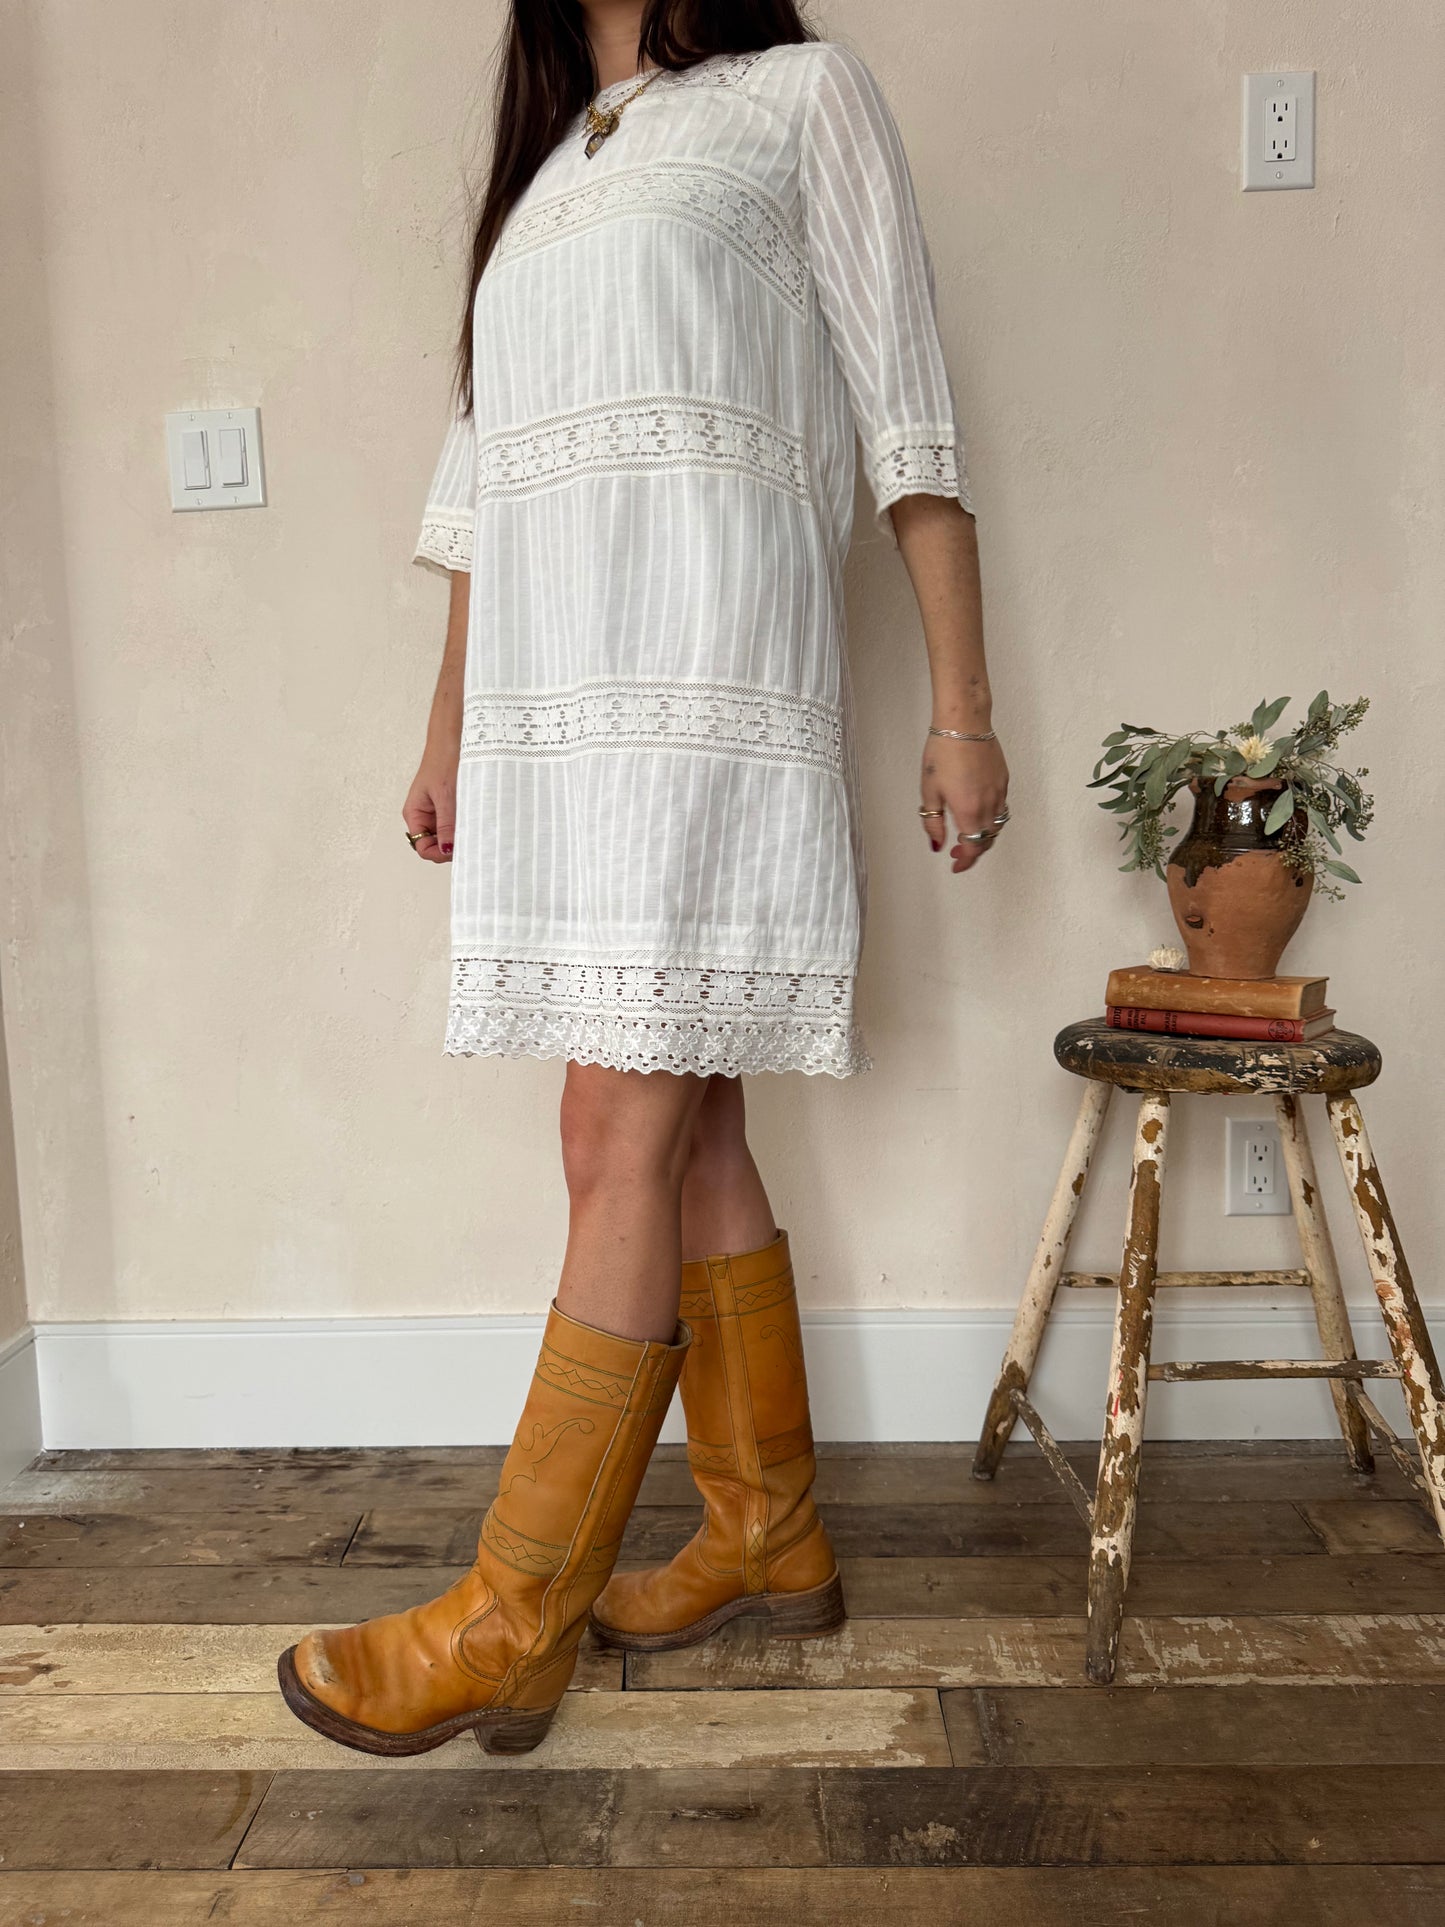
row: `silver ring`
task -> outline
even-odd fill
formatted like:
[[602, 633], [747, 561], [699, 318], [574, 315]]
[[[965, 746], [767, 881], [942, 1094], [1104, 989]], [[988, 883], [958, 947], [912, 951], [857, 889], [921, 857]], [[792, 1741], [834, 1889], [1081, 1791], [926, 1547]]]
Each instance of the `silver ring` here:
[[993, 820], [995, 825], [1000, 827], [1006, 824], [1010, 819], [1011, 812], [1006, 809], [1001, 815], [996, 816]]
[[976, 833], [961, 834], [959, 840], [964, 842], [977, 843], [984, 843], [996, 840], [997, 831], [984, 831]]

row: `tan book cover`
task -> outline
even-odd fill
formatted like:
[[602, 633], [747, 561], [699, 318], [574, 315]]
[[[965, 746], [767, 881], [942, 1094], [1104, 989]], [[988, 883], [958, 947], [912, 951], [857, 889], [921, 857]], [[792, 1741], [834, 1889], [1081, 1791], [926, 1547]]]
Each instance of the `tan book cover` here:
[[1282, 976], [1256, 981], [1192, 975], [1188, 973], [1157, 970], [1147, 965], [1118, 968], [1109, 974], [1105, 1000], [1107, 1005], [1253, 1017], [1300, 1018], [1310, 1016], [1324, 1008], [1327, 983], [1326, 977]]

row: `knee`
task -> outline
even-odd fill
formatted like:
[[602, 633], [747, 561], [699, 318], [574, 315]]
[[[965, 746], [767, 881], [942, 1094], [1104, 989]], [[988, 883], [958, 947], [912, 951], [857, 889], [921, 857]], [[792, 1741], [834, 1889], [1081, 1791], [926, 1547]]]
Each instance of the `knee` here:
[[688, 1149], [701, 1082], [660, 1072], [643, 1075], [569, 1063], [560, 1109], [561, 1152], [566, 1183], [572, 1197], [605, 1188], [634, 1182], [679, 1182], [687, 1161]]
[[688, 1140], [686, 1173], [689, 1183], [714, 1184], [728, 1180], [729, 1176], [752, 1165], [752, 1159], [747, 1140], [742, 1078], [713, 1077], [699, 1108]]

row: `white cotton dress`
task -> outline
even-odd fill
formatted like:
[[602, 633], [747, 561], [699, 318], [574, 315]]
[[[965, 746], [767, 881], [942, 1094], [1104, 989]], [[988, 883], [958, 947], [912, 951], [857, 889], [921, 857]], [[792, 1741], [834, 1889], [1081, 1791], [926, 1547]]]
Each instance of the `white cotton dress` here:
[[[886, 506], [916, 491], [969, 501], [962, 441], [936, 323], [933, 272], [896, 123], [869, 68], [840, 43], [815, 42], [715, 57], [650, 82], [590, 160], [581, 114], [510, 213], [477, 291], [473, 415], [451, 423], [429, 495], [417, 559], [472, 575], [452, 885], [452, 980], [445, 1049], [453, 1054], [531, 1054], [643, 1071], [855, 1073], [871, 1066], [853, 1004], [867, 892], [844, 629], [843, 562], [852, 529], [857, 432], [880, 526], [893, 541]], [[603, 107], [634, 92], [636, 77], [603, 90]]]

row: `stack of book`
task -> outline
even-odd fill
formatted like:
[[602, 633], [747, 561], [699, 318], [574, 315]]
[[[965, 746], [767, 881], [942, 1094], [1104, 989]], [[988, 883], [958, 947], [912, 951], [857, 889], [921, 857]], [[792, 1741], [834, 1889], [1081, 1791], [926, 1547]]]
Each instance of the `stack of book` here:
[[1306, 1042], [1334, 1029], [1334, 1010], [1325, 1004], [1326, 977], [1280, 976], [1262, 980], [1242, 980], [1194, 975], [1142, 965], [1112, 970], [1107, 982], [1106, 1017], [1110, 1027], [1174, 1035], [1288, 1043]]

